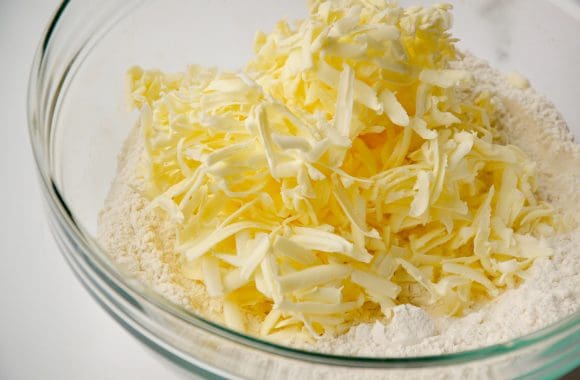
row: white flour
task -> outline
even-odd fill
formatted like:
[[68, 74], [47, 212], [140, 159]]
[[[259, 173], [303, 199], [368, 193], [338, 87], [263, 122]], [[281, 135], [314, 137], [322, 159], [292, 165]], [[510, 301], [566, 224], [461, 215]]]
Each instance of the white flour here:
[[[576, 145], [563, 120], [550, 102], [530, 88], [522, 88], [526, 83], [518, 78], [508, 81], [484, 62], [467, 55], [460, 64], [474, 73], [477, 83], [475, 91], [489, 91], [497, 94], [505, 108], [501, 114], [502, 134], [506, 141], [519, 146], [537, 163], [539, 195], [553, 204], [557, 211], [573, 226], [574, 230], [550, 239], [555, 254], [552, 258], [537, 260], [529, 272], [529, 277], [519, 288], [508, 291], [494, 301], [462, 318], [432, 318], [421, 309], [408, 305], [402, 305], [395, 308], [393, 317], [389, 324], [378, 322], [356, 326], [341, 337], [323, 337], [313, 345], [303, 346], [308, 349], [340, 354], [374, 356], [412, 356], [453, 352], [494, 344], [532, 332], [575, 312], [580, 301], [580, 231], [578, 219], [580, 215], [580, 147]], [[174, 237], [162, 214], [146, 209], [147, 202], [138, 194], [144, 180], [139, 175], [139, 165], [144, 153], [136, 130], [127, 140], [119, 161], [119, 171], [114, 181], [104, 207], [100, 214], [98, 239], [114, 260], [125, 268], [127, 273], [148, 284], [156, 291], [182, 306], [189, 307], [221, 323], [221, 303], [208, 297], [202, 285], [175, 275], [169, 263], [177, 256], [173, 249]], [[258, 322], [249, 320], [250, 325]]]

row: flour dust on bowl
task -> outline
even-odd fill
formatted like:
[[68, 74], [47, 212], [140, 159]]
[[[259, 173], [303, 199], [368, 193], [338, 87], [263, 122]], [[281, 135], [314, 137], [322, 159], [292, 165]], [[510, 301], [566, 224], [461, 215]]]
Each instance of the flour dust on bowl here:
[[580, 266], [579, 207], [580, 149], [574, 141], [580, 127], [576, 102], [580, 94], [578, 42], [580, 11], [573, 3], [542, 1], [484, 2], [434, 5], [429, 2], [337, 1], [286, 2], [282, 1], [108, 1], [96, 6], [65, 3], [57, 11], [42, 40], [32, 70], [29, 92], [29, 120], [31, 137], [51, 225], [66, 259], [89, 291], [125, 328], [167, 358], [202, 376], [257, 378], [556, 378], [578, 366]]

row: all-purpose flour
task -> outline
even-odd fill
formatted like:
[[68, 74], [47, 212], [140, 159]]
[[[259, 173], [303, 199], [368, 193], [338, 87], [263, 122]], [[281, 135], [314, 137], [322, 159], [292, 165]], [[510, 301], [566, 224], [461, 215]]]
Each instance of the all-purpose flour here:
[[[555, 252], [554, 257], [537, 260], [529, 271], [529, 278], [518, 288], [507, 291], [497, 299], [462, 318], [433, 318], [421, 309], [410, 305], [396, 306], [392, 319], [386, 324], [380, 321], [355, 327], [340, 337], [324, 336], [314, 344], [306, 345], [300, 342], [288, 342], [308, 349], [341, 354], [373, 356], [411, 356], [452, 352], [494, 344], [532, 332], [576, 312], [580, 296], [580, 231], [579, 227], [580, 205], [580, 150], [562, 119], [552, 104], [520, 80], [508, 80], [481, 60], [468, 55], [458, 64], [474, 73], [476, 85], [471, 92], [490, 91], [499, 97], [501, 133], [505, 140], [520, 147], [537, 163], [539, 195], [551, 203], [573, 229], [548, 240]], [[128, 274], [148, 284], [156, 291], [182, 306], [191, 308], [209, 318], [222, 322], [220, 301], [208, 297], [202, 284], [180, 277], [177, 268], [172, 268], [177, 254], [173, 249], [175, 237], [164, 216], [158, 212], [147, 208], [147, 202], [140, 194], [144, 179], [141, 174], [140, 163], [143, 158], [143, 146], [136, 130], [128, 139], [119, 161], [119, 170], [100, 216], [98, 239], [114, 261], [123, 267]], [[251, 315], [247, 315], [249, 325], [258, 325]]]

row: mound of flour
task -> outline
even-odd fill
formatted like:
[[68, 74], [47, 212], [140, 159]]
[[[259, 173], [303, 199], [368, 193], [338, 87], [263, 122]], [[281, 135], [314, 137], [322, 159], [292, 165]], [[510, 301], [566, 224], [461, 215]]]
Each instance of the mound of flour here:
[[[491, 68], [486, 62], [467, 54], [457, 65], [472, 72], [475, 79], [472, 92], [488, 91], [499, 97], [500, 133], [504, 140], [521, 148], [538, 164], [538, 194], [552, 204], [568, 225], [572, 226], [571, 230], [548, 240], [555, 253], [552, 257], [537, 260], [529, 271], [529, 277], [520, 287], [508, 291], [492, 302], [462, 318], [433, 318], [421, 309], [410, 305], [396, 306], [391, 321], [357, 325], [341, 337], [324, 336], [314, 343], [292, 342], [287, 343], [305, 349], [338, 354], [373, 356], [412, 356], [455, 352], [502, 342], [535, 331], [571, 314], [578, 310], [580, 294], [580, 151], [561, 116], [550, 102], [520, 80], [510, 80]], [[99, 218], [98, 239], [114, 261], [120, 265], [128, 275], [144, 282], [172, 301], [197, 312], [218, 322], [222, 322], [220, 302], [209, 297], [201, 284], [183, 278], [175, 266], [179, 259], [173, 249], [174, 237], [163, 215], [147, 208], [147, 201], [141, 196], [144, 180], [140, 168], [144, 152], [136, 129], [128, 139], [120, 156], [118, 172]], [[249, 313], [246, 317], [250, 330], [259, 324]]]

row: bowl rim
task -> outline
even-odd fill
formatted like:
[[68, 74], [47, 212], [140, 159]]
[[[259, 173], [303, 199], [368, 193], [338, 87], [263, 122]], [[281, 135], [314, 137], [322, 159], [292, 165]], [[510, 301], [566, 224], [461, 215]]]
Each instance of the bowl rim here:
[[[43, 104], [37, 96], [44, 72], [43, 67], [55, 33], [63, 16], [70, 4], [70, 0], [64, 0], [56, 10], [44, 31], [34, 57], [29, 77], [27, 99], [27, 110], [29, 137], [33, 152], [36, 168], [45, 200], [57, 223], [71, 239], [77, 249], [75, 253], [81, 256], [91, 264], [90, 268], [99, 276], [106, 279], [108, 290], [116, 293], [130, 303], [135, 302], [134, 295], [162, 311], [203, 331], [258, 350], [288, 358], [335, 366], [375, 368], [399, 368], [439, 366], [465, 364], [481, 359], [488, 359], [508, 354], [512, 354], [546, 341], [563, 333], [572, 332], [575, 336], [580, 337], [580, 324], [580, 310], [554, 323], [534, 332], [508, 341], [474, 349], [446, 354], [403, 357], [348, 356], [308, 351], [278, 344], [236, 331], [200, 316], [171, 302], [159, 295], [145, 293], [121, 275], [111, 262], [102, 259], [108, 255], [99, 246], [95, 239], [88, 233], [76, 219], [60, 190], [52, 172], [52, 143], [50, 139], [41, 142], [38, 132], [44, 128], [51, 129], [53, 121], [52, 114], [47, 118], [42, 117], [44, 113]], [[66, 92], [66, 88], [59, 87], [54, 95], [55, 99], [48, 111], [53, 113], [58, 99]], [[75, 70], [66, 70], [62, 79], [75, 77]], [[75, 55], [72, 61], [67, 63], [70, 67], [74, 62], [79, 63], [80, 55]], [[116, 318], [123, 327], [129, 330], [135, 327], [125, 325]], [[87, 44], [83, 47], [89, 53], [92, 47]], [[58, 234], [53, 228], [53, 235]], [[108, 308], [99, 302], [104, 309]]]

